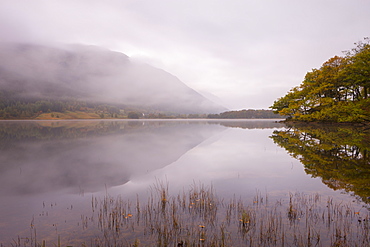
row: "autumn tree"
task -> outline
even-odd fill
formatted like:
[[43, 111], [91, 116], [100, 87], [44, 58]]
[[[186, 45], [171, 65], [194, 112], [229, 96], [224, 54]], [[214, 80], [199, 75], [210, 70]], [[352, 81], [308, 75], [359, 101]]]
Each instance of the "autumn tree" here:
[[301, 121], [355, 122], [370, 121], [370, 103], [369, 99], [370, 87], [370, 50], [369, 39], [365, 39], [365, 42], [359, 42], [356, 47], [350, 51], [347, 51], [345, 57], [335, 56], [326, 61], [319, 69], [315, 69], [307, 73], [301, 85], [293, 88], [284, 96], [275, 101], [271, 107], [275, 113], [286, 116], [290, 119]]

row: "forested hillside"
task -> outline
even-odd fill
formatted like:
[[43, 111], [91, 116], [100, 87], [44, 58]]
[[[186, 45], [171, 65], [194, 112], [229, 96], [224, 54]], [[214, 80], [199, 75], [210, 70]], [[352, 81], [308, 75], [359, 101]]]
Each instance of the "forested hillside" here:
[[0, 43], [0, 118], [33, 118], [43, 113], [47, 113], [73, 111], [81, 111], [95, 114], [95, 117], [103, 116], [108, 117], [119, 115], [123, 111], [127, 112], [133, 110], [142, 113], [189, 114], [198, 114], [217, 113], [227, 109], [209, 100], [185, 84], [172, 74], [149, 65], [132, 61], [129, 57], [122, 53], [108, 50], [99, 47], [80, 45], [62, 45], [55, 47], [34, 44]]
[[235, 111], [228, 111], [218, 114], [210, 114], [209, 113], [208, 118], [217, 119], [259, 119], [278, 118], [282, 118], [282, 117], [270, 110], [259, 110], [249, 109], [247, 110], [243, 109], [245, 110]]
[[319, 69], [315, 69], [307, 73], [302, 83], [298, 86], [293, 88], [284, 96], [275, 101], [271, 108], [274, 112], [287, 117], [287, 119], [310, 122], [314, 121], [325, 122], [370, 122], [370, 116], [370, 39], [365, 37], [364, 41], [355, 43], [356, 47], [348, 51], [344, 52], [344, 56], [335, 56], [326, 61]]
[[98, 103], [92, 103], [70, 99], [68, 100], [43, 100], [24, 98], [17, 98], [7, 97], [6, 93], [0, 91], [0, 119], [33, 119], [42, 115], [42, 118], [62, 118], [68, 113], [74, 112], [80, 114], [80, 117], [75, 114], [76, 118], [119, 118], [126, 117], [127, 114], [122, 110], [124, 106], [119, 107], [114, 105], [110, 105]]

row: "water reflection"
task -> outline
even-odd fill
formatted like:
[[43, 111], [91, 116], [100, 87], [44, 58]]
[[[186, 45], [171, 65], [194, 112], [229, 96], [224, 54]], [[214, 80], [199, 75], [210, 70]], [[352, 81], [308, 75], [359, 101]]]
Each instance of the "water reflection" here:
[[[323, 196], [333, 196], [340, 201], [352, 201], [353, 197], [331, 190], [318, 179], [312, 179], [304, 171], [301, 163], [287, 154], [285, 149], [277, 146], [269, 137], [275, 131], [274, 138], [280, 139], [279, 134], [289, 133], [283, 125], [272, 120], [212, 120], [116, 121], [0, 121], [0, 221], [0, 244], [9, 243], [18, 236], [30, 236], [30, 225], [36, 227], [38, 239], [46, 240], [48, 244], [57, 243], [59, 235], [64, 246], [80, 246], [85, 240], [88, 244], [93, 235], [100, 233], [95, 224], [85, 230], [81, 220], [90, 216], [92, 196], [98, 198], [107, 194], [114, 196], [118, 195], [134, 201], [138, 198], [145, 203], [151, 186], [159, 181], [168, 182], [170, 193], [176, 195], [198, 182], [215, 188], [217, 195], [226, 200], [240, 196], [244, 200], [253, 203], [257, 191], [268, 194], [269, 201], [284, 203], [290, 192], [319, 193]], [[362, 151], [357, 157], [365, 156]]]
[[169, 122], [91, 121], [77, 121], [75, 122], [2, 122], [0, 126], [0, 182], [1, 194], [26, 194], [69, 189], [74, 193], [80, 190], [89, 191], [97, 191], [105, 186], [109, 187], [124, 184], [134, 174], [145, 173], [166, 166], [179, 158], [186, 152], [214, 134], [224, 129], [220, 125], [207, 126], [203, 124], [192, 125], [187, 123], [175, 124]]
[[244, 120], [226, 119], [224, 120], [208, 120], [209, 123], [219, 124], [226, 127], [238, 128], [247, 129], [265, 129], [280, 128], [284, 126], [284, 124], [278, 122], [280, 122], [281, 121], [274, 119], [269, 120], [265, 119], [252, 119]]
[[313, 177], [320, 177], [323, 183], [330, 188], [335, 190], [342, 189], [350, 193], [352, 193], [363, 201], [370, 202], [370, 159], [369, 155], [370, 149], [370, 132], [369, 128], [358, 126], [354, 127], [341, 125], [340, 126], [324, 125], [296, 125], [289, 125], [290, 129], [275, 131], [271, 137], [275, 143], [284, 148], [295, 158], [299, 160], [305, 167], [305, 172]]
[[184, 154], [210, 137], [224, 130], [226, 126], [246, 128], [264, 128], [279, 124], [263, 121], [258, 122], [230, 121], [223, 122], [213, 121], [76, 121], [1, 121], [0, 126], [0, 195], [11, 194], [29, 194], [65, 190], [75, 193], [82, 191], [89, 192], [97, 191], [103, 188], [125, 184], [133, 175], [144, 174], [171, 164]]

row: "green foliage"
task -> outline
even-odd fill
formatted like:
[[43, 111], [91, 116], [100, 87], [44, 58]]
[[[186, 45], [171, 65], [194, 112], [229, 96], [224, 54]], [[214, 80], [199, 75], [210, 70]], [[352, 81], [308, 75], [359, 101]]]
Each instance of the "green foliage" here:
[[82, 111], [83, 112], [94, 112], [102, 118], [106, 116], [113, 117], [117, 118], [120, 114], [122, 118], [122, 115], [119, 107], [110, 105], [95, 103], [81, 101], [72, 99], [66, 100], [38, 99], [17, 98], [13, 96], [11, 92], [0, 91], [0, 119], [31, 119], [35, 118], [43, 113], [49, 113], [53, 112], [50, 117], [55, 117], [59, 118], [59, 115], [54, 113], [60, 112], [59, 113]]
[[14, 100], [8, 100], [1, 97], [0, 112], [0, 118], [6, 119], [11, 118], [32, 118], [42, 113], [51, 112], [64, 112], [68, 106], [67, 102], [57, 101], [53, 101], [41, 100], [33, 102], [28, 101]]
[[135, 112], [129, 112], [127, 117], [130, 119], [139, 119], [139, 113]]
[[207, 116], [208, 118], [219, 119], [250, 119], [254, 118], [258, 119], [277, 118], [281, 118], [280, 116], [276, 114], [271, 110], [255, 110], [251, 109], [247, 110], [243, 109], [245, 110], [237, 111], [229, 111], [218, 114], [210, 114]]
[[369, 39], [365, 37], [365, 42], [359, 42], [355, 48], [347, 52], [345, 57], [336, 56], [331, 58], [322, 65], [320, 69], [315, 69], [307, 73], [302, 83], [298, 86], [292, 89], [284, 96], [276, 100], [270, 108], [276, 113], [285, 116], [289, 119], [294, 120], [312, 122], [312, 121], [327, 122], [366, 122], [370, 121], [370, 111], [368, 98], [370, 94], [370, 48]]

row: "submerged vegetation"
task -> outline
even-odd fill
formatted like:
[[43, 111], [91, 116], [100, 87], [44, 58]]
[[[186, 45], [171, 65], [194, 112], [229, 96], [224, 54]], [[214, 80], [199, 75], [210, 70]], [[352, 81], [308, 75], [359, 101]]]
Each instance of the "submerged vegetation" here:
[[274, 112], [287, 117], [287, 119], [310, 122], [316, 121], [323, 122], [370, 122], [370, 39], [365, 37], [364, 42], [361, 41], [356, 44], [356, 47], [346, 52], [344, 57], [335, 56], [326, 61], [319, 69], [315, 69], [307, 73], [301, 85], [293, 88], [284, 96], [275, 101], [271, 108]]
[[[92, 197], [91, 201], [92, 217], [81, 216], [83, 231], [89, 231], [95, 224], [100, 231], [88, 241], [81, 243], [81, 246], [244, 246], [370, 246], [370, 236], [369, 211], [357, 208], [357, 204], [336, 202], [331, 198], [323, 198], [318, 194], [291, 193], [285, 198], [272, 202], [268, 195], [262, 196], [258, 190], [252, 201], [247, 202], [241, 198], [234, 197], [228, 201], [218, 197], [213, 188], [194, 184], [188, 191], [184, 191], [176, 195], [171, 195], [168, 191], [168, 185], [160, 183], [153, 187], [147, 201], [143, 202], [138, 199], [134, 201], [126, 200], [119, 196], [115, 197], [107, 195], [103, 198]], [[37, 242], [36, 235], [32, 238], [19, 238], [13, 246], [44, 246], [49, 244], [44, 242]], [[63, 241], [58, 237], [58, 246], [63, 245]], [[27, 239], [28, 243], [20, 241]]]

